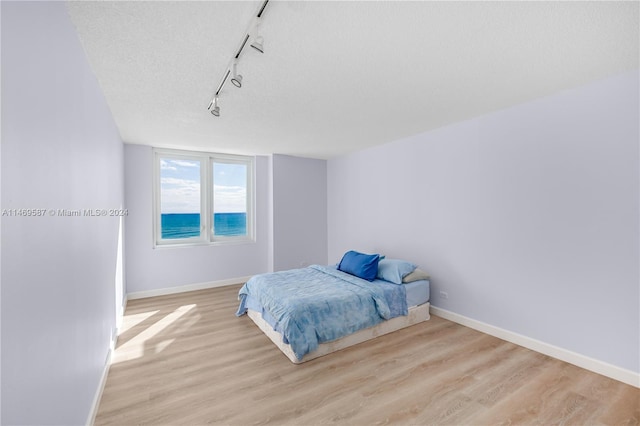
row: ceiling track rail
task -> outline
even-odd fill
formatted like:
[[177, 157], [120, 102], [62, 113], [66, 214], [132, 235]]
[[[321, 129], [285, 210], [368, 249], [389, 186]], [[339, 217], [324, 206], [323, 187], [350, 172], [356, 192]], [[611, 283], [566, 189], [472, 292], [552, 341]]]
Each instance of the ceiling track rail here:
[[260, 7], [250, 23], [248, 31], [243, 39], [237, 52], [233, 58], [229, 63], [222, 79], [215, 93], [214, 97], [211, 101], [208, 108], [209, 110], [215, 103], [217, 104], [216, 100], [222, 90], [227, 82], [231, 73], [232, 65], [239, 59], [251, 36], [252, 31], [257, 25], [264, 12], [266, 7], [270, 0], [265, 0]]

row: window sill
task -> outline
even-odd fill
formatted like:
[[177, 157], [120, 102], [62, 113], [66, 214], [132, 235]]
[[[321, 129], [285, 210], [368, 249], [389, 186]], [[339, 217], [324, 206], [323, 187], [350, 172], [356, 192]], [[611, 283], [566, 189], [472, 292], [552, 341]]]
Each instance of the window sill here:
[[245, 238], [243, 239], [239, 239], [219, 240], [211, 242], [204, 241], [192, 242], [170, 243], [156, 243], [153, 245], [153, 249], [163, 249], [167, 248], [170, 249], [175, 248], [198, 247], [223, 246], [238, 245], [255, 244], [257, 240], [250, 238]]

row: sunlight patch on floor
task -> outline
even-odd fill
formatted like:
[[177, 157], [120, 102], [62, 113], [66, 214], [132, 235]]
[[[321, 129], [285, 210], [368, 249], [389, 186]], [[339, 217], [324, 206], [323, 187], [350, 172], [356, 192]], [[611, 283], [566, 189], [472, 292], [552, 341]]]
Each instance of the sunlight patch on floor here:
[[116, 350], [111, 364], [115, 364], [143, 357], [145, 354], [145, 349], [152, 349], [152, 353], [158, 353], [165, 349], [174, 339], [165, 339], [153, 347], [149, 347], [148, 342], [191, 310], [197, 306], [194, 304], [181, 306], [173, 312], [146, 328], [133, 338], [125, 343]]
[[176, 340], [175, 338], [171, 338], [173, 339], [168, 339], [160, 342], [155, 345], [155, 352], [156, 354], [161, 352]]
[[137, 314], [125, 315], [123, 322], [119, 330], [119, 334], [123, 334], [130, 329], [139, 324], [148, 318], [160, 311], [155, 310], [154, 311], [150, 311]]

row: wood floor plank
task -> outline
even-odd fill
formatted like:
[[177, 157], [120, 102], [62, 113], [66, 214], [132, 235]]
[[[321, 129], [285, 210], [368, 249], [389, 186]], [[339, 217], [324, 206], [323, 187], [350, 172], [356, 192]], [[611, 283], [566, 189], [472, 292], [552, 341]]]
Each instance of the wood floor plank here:
[[640, 390], [434, 316], [430, 320], [300, 365], [293, 365], [246, 316], [236, 317], [238, 285], [129, 301], [96, 419], [95, 425], [183, 425], [217, 424], [226, 425], [399, 424], [478, 425], [549, 424], [638, 425], [640, 421]]

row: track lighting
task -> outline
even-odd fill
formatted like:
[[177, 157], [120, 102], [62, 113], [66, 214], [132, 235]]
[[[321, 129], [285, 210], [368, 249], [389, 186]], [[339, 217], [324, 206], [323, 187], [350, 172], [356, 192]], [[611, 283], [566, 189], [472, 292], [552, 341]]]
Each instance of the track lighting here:
[[237, 60], [235, 60], [233, 66], [233, 76], [231, 80], [231, 81], [236, 87], [241, 88], [242, 84], [242, 75], [237, 74]]
[[[211, 114], [217, 117], [221, 116], [220, 115], [220, 109], [217, 103], [218, 103], [218, 96], [217, 96], [213, 99], [215, 100], [211, 103], [210, 103], [209, 107]], [[213, 108], [210, 107], [214, 106], [213, 107]]]
[[263, 37], [259, 34], [259, 29], [261, 21], [259, 17], [257, 20], [256, 27], [256, 37], [250, 46], [252, 47], [261, 53], [264, 53], [263, 45], [264, 41]]
[[241, 43], [237, 52], [230, 63], [227, 66], [226, 71], [214, 95], [214, 99], [210, 101], [208, 108], [211, 114], [217, 117], [220, 117], [220, 109], [218, 105], [218, 98], [226, 82], [230, 79], [233, 85], [239, 88], [242, 88], [242, 75], [237, 73], [237, 67], [240, 56], [243, 50], [250, 38], [255, 27], [255, 37], [250, 45], [252, 47], [261, 53], [264, 53], [263, 47], [264, 39], [259, 33], [259, 27], [261, 22], [262, 14], [270, 0], [264, 0], [255, 17], [250, 23], [248, 30]]
[[261, 53], [264, 53], [263, 44], [263, 38], [262, 36], [258, 36], [255, 41], [251, 44], [251, 48], [252, 47]]

